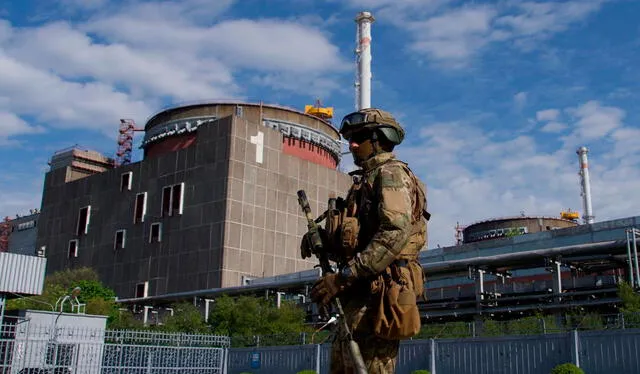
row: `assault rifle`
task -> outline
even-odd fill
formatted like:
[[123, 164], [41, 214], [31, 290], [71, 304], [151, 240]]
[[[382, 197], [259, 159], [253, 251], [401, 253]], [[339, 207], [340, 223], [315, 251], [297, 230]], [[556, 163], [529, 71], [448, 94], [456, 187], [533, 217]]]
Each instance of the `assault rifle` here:
[[[315, 219], [313, 218], [308, 200], [304, 190], [297, 191], [298, 201], [307, 220], [309, 246], [312, 253], [318, 258], [323, 276], [334, 271], [329, 262], [329, 256], [324, 246], [321, 234], [321, 228], [318, 223], [324, 219], [335, 206], [335, 199], [329, 199], [329, 209], [322, 215]], [[350, 330], [339, 298], [335, 297], [333, 303], [337, 311], [339, 323], [341, 322], [348, 341], [349, 351], [358, 374], [367, 374], [366, 366], [362, 357], [359, 346], [354, 339]]]

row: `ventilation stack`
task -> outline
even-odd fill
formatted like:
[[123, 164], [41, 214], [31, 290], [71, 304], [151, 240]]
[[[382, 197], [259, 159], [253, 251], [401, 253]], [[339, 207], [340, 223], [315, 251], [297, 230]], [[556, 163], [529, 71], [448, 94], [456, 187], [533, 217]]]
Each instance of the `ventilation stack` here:
[[590, 186], [590, 181], [588, 163], [588, 148], [582, 145], [576, 152], [579, 157], [580, 166], [580, 170], [579, 174], [581, 178], [581, 185], [582, 189], [581, 194], [583, 201], [584, 214], [582, 218], [585, 224], [589, 224], [594, 223], [595, 219], [592, 208], [592, 204]]
[[372, 58], [371, 51], [371, 25], [375, 20], [373, 16], [370, 12], [360, 12], [356, 17], [357, 29], [356, 63], [357, 67], [355, 87], [356, 99], [356, 110], [371, 108], [371, 62]]

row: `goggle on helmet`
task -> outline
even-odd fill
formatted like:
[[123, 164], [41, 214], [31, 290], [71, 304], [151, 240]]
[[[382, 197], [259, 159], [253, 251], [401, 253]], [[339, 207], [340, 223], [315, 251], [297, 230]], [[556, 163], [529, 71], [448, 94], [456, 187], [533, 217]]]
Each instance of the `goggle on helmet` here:
[[387, 140], [395, 145], [399, 144], [403, 141], [405, 133], [403, 129], [390, 113], [379, 109], [371, 108], [367, 108], [347, 115], [343, 118], [339, 132], [347, 139], [351, 138], [353, 134], [357, 133], [363, 130], [378, 130], [380, 134], [384, 136]]

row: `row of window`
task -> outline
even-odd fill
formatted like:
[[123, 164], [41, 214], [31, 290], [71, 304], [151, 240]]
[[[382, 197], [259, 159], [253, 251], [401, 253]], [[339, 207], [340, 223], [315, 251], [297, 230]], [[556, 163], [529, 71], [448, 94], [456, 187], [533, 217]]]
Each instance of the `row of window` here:
[[[162, 223], [156, 222], [158, 223], [152, 223], [150, 227], [149, 243], [158, 243], [162, 241]], [[124, 249], [126, 245], [126, 230], [122, 229], [115, 232], [114, 241], [114, 250]], [[68, 258], [78, 257], [78, 249], [79, 239], [73, 239], [69, 241], [68, 248]]]
[[[177, 184], [163, 187], [162, 193], [161, 210], [161, 217], [179, 215], [183, 214], [184, 200], [184, 182]], [[133, 219], [134, 224], [144, 222], [147, 209], [147, 192], [143, 192], [136, 194], [134, 206]], [[76, 235], [80, 236], [88, 233], [91, 214], [91, 206], [90, 205], [80, 208], [76, 228]], [[131, 175], [130, 172], [122, 175]], [[131, 184], [129, 178], [128, 187]]]

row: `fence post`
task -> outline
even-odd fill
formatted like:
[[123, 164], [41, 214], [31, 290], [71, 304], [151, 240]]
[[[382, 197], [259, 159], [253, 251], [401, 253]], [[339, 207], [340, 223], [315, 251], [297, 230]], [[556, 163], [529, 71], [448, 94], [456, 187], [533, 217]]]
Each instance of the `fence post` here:
[[431, 338], [430, 341], [430, 373], [432, 374], [436, 374], [436, 343], [435, 339]]
[[229, 348], [222, 348], [222, 363], [221, 361], [222, 371], [221, 369], [222, 374], [227, 374], [228, 368], [229, 352]]
[[578, 332], [575, 328], [571, 333], [570, 337], [571, 345], [572, 358], [573, 364], [577, 366], [578, 367], [580, 367], [580, 354], [579, 345], [580, 345]]
[[320, 344], [316, 344], [315, 346], [316, 360], [315, 370], [317, 374], [320, 374], [321, 364], [321, 346]]

